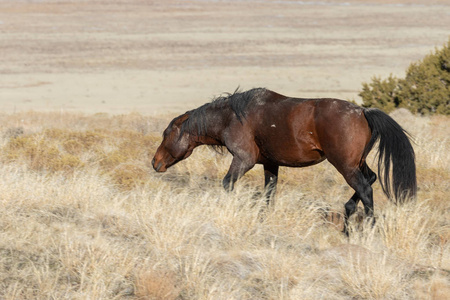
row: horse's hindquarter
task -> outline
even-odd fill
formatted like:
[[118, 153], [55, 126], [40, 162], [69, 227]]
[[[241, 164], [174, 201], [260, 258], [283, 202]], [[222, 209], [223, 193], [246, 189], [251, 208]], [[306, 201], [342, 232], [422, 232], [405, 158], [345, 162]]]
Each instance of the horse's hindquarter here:
[[315, 121], [317, 133], [317, 138], [328, 160], [340, 170], [340, 165], [352, 168], [356, 167], [362, 163], [364, 149], [371, 137], [371, 131], [369, 127], [362, 108], [346, 101], [333, 99], [324, 99], [317, 102], [315, 114]]
[[312, 165], [320, 162], [325, 159], [323, 152], [317, 138], [314, 119], [315, 101], [311, 100], [288, 99], [266, 104], [260, 107], [259, 111], [255, 112], [253, 121], [254, 127], [255, 139], [260, 151], [260, 163], [267, 161], [283, 166], [300, 167]]

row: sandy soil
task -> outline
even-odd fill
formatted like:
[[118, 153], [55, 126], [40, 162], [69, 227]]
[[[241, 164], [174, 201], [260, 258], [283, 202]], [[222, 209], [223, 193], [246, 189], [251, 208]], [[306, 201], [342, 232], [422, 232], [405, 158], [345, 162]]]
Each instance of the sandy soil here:
[[263, 86], [287, 95], [303, 97], [334, 97], [357, 100], [361, 84], [375, 75], [386, 77], [391, 73], [402, 76], [409, 63], [419, 59], [447, 41], [450, 33], [450, 1], [405, 0], [289, 1], [251, 0], [247, 1], [181, 0], [148, 1], [134, 0], [78, 0], [66, 1], [36, 0], [32, 1], [0, 0], [0, 110], [9, 113], [25, 110], [54, 110], [119, 113], [134, 111], [149, 114], [181, 112], [198, 106], [223, 92], [232, 92], [240, 85], [242, 89]]

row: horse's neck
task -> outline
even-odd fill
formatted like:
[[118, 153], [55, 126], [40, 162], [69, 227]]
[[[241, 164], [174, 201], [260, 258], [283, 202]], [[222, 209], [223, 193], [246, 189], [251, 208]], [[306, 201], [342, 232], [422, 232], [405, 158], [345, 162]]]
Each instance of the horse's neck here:
[[222, 133], [224, 129], [225, 112], [218, 109], [207, 111], [208, 116], [207, 116], [205, 125], [206, 131], [204, 135], [198, 136], [196, 138], [200, 146], [201, 145], [223, 145], [222, 137]]
[[213, 137], [205, 136], [199, 136], [198, 138], [197, 136], [197, 141], [198, 145], [223, 145], [223, 143], [218, 139]]

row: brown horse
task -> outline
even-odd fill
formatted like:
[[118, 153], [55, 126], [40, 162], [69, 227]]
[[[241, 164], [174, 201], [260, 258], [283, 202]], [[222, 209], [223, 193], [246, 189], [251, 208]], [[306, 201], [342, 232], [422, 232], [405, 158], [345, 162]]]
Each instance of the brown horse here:
[[364, 206], [366, 216], [373, 217], [373, 195], [371, 186], [378, 178], [366, 163], [366, 157], [375, 144], [379, 139], [378, 173], [383, 190], [388, 197], [402, 200], [416, 196], [416, 177], [414, 152], [406, 132], [388, 115], [377, 109], [366, 109], [345, 101], [334, 99], [303, 99], [287, 97], [263, 88], [258, 88], [243, 92], [237, 92], [223, 96], [173, 119], [163, 134], [163, 140], [151, 162], [157, 172], [165, 172], [169, 167], [190, 156], [194, 148], [201, 145], [224, 146], [234, 156], [228, 172], [223, 180], [223, 185], [226, 190], [232, 190], [235, 182], [256, 164], [264, 164], [265, 188], [268, 201], [275, 192], [279, 166], [296, 167], [307, 167], [321, 162], [326, 159], [342, 174], [346, 181], [356, 192], [345, 205], [345, 231], [348, 235], [347, 228], [348, 219], [355, 211], [360, 199]]

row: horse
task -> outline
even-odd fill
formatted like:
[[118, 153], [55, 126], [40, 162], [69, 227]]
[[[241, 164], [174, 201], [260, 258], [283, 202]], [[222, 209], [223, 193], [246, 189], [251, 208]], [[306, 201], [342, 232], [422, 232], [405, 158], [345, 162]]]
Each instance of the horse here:
[[236, 91], [218, 97], [212, 101], [185, 113], [173, 119], [163, 133], [163, 139], [152, 160], [152, 166], [158, 172], [165, 172], [168, 168], [190, 156], [195, 148], [201, 145], [226, 148], [233, 156], [229, 169], [223, 180], [223, 187], [228, 191], [232, 191], [236, 181], [257, 164], [263, 164], [265, 180], [264, 186], [268, 204], [275, 193], [280, 166], [291, 167], [308, 167], [319, 163], [327, 159], [345, 179], [347, 183], [355, 192], [344, 206], [344, 231], [348, 236], [348, 219], [355, 212], [360, 199], [363, 205], [366, 217], [375, 221], [372, 184], [376, 181], [377, 175], [367, 166], [366, 157], [378, 141], [378, 175], [383, 191], [389, 199], [399, 202], [414, 198], [417, 191], [415, 156], [410, 140], [410, 136], [399, 124], [383, 111], [373, 108], [364, 108], [350, 102], [331, 98], [308, 99], [288, 97], [264, 88], [256, 88], [244, 92]]

